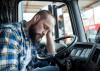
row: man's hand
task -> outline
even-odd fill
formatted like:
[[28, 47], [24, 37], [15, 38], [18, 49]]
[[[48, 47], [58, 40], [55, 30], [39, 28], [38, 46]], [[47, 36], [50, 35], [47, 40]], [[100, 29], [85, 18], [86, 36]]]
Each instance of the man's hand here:
[[54, 41], [53, 38], [52, 32], [50, 31], [48, 31], [46, 35], [47, 41], [47, 49], [49, 54], [54, 56], [56, 54]]

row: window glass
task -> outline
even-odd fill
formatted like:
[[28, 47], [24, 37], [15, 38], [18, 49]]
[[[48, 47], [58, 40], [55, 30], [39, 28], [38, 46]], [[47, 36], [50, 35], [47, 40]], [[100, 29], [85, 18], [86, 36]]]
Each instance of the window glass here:
[[[53, 2], [48, 2], [47, 0], [46, 2], [44, 1], [39, 2], [41, 1], [21, 1], [19, 4], [19, 21], [25, 20], [28, 21], [32, 19], [32, 18], [38, 11], [43, 10], [48, 10], [48, 5], [51, 5], [52, 3]], [[41, 41], [42, 42], [46, 42], [46, 37], [44, 36]]]
[[[67, 6], [63, 4], [65, 6], [63, 6], [59, 8], [57, 8], [57, 14], [59, 27], [59, 37], [68, 36], [69, 35], [73, 35], [72, 27], [71, 24], [69, 15], [68, 11]], [[63, 41], [66, 43], [70, 43], [71, 40], [72, 39], [68, 38]]]
[[[97, 33], [100, 26], [100, 13], [99, 15], [100, 9], [100, 2], [95, 2], [97, 1], [88, 0], [90, 1], [79, 1], [79, 6], [81, 10], [81, 14], [83, 22], [85, 33], [88, 41], [91, 42], [96, 42]], [[85, 5], [82, 4], [83, 2], [84, 4]]]

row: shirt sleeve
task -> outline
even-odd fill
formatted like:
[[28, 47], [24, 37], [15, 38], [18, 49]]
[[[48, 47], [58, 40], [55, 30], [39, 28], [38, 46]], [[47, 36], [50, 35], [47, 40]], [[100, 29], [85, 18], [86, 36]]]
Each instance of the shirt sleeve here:
[[5, 29], [1, 30], [0, 28], [0, 71], [18, 71], [18, 41], [17, 43], [18, 38], [15, 32], [10, 29]]

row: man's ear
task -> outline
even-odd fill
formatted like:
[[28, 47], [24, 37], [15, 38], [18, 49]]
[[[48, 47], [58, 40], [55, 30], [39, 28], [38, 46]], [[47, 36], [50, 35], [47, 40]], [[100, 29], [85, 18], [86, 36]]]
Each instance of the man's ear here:
[[32, 20], [33, 23], [36, 24], [40, 21], [40, 15], [35, 15]]

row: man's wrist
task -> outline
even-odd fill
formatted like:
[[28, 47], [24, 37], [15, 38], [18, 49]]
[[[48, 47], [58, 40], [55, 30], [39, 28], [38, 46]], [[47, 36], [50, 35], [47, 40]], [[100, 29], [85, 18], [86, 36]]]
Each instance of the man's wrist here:
[[48, 31], [47, 34], [48, 35], [52, 34], [52, 31]]

